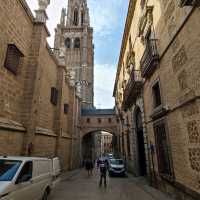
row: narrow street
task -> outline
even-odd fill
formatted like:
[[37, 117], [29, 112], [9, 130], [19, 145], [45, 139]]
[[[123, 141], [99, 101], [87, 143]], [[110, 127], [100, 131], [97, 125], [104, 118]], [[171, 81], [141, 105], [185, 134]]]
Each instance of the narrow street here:
[[83, 170], [71, 174], [63, 179], [57, 186], [53, 192], [52, 192], [50, 200], [66, 200], [64, 199], [71, 200], [171, 200], [166, 195], [159, 191], [153, 188], [149, 187], [144, 179], [140, 178], [135, 178], [130, 175], [125, 178], [108, 178], [108, 184], [107, 188], [99, 188], [98, 183], [99, 176], [97, 170], [92, 177], [88, 177], [86, 172]]

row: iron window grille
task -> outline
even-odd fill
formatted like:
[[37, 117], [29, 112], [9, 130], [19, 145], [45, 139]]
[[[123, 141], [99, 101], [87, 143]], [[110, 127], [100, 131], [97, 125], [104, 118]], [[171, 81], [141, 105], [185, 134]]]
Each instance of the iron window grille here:
[[167, 134], [166, 131], [166, 126], [164, 121], [160, 121], [159, 123], [155, 124], [154, 125], [154, 130], [156, 142], [157, 157], [158, 161], [158, 166], [159, 174], [163, 175], [164, 176], [170, 178], [168, 177], [173, 177], [172, 162], [171, 163], [170, 151]]
[[8, 44], [7, 50], [6, 57], [4, 65], [4, 67], [14, 74], [17, 75], [18, 68], [20, 63], [21, 57], [25, 57], [24, 56], [21, 52], [16, 46], [17, 45], [12, 44]]

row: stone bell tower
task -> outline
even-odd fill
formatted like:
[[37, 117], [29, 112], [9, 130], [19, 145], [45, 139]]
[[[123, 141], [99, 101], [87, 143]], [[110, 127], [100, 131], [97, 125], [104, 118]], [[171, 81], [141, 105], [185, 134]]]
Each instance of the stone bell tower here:
[[89, 10], [87, 6], [87, 0], [68, 0], [67, 13], [65, 8], [62, 9], [60, 22], [57, 26], [55, 32], [55, 36], [54, 49], [62, 49], [65, 55], [65, 60], [66, 68], [68, 72], [68, 76], [73, 79], [75, 84], [79, 87], [80, 91], [80, 96], [82, 100], [82, 107], [85, 108], [93, 107], [93, 99], [94, 93], [93, 95], [94, 75], [94, 57], [93, 34], [93, 28], [90, 27], [90, 23]]

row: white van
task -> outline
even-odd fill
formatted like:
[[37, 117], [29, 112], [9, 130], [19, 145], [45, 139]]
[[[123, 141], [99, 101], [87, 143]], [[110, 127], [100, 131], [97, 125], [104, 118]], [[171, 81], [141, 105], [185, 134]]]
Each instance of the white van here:
[[44, 200], [48, 199], [48, 197], [52, 188], [54, 179], [59, 175], [60, 171], [59, 158], [53, 159], [44, 158], [26, 157], [0, 157], [0, 200]]

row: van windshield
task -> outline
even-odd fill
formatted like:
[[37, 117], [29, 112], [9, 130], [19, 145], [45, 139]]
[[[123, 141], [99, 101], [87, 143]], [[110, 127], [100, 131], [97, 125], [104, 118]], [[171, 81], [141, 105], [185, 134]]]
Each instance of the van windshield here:
[[13, 160], [8, 160], [0, 159], [0, 181], [11, 181], [15, 175], [21, 164], [21, 161]]
[[111, 162], [111, 164], [116, 165], [123, 165], [123, 163], [124, 165], [123, 160], [118, 160], [112, 159]]

